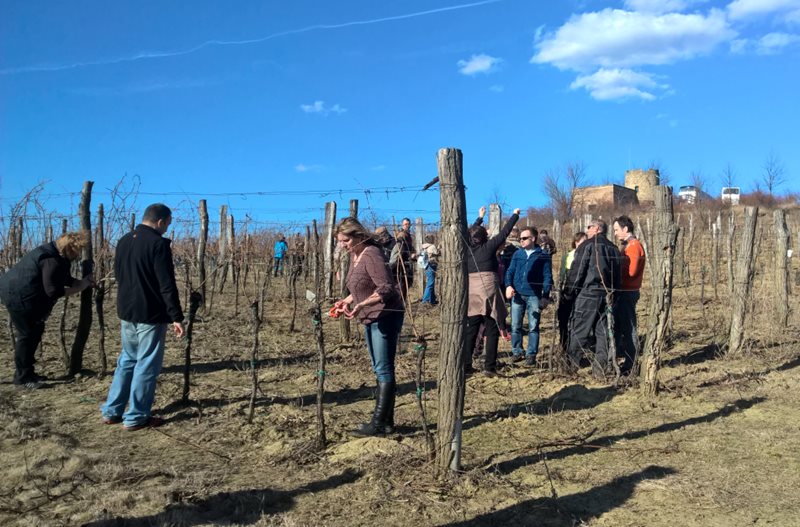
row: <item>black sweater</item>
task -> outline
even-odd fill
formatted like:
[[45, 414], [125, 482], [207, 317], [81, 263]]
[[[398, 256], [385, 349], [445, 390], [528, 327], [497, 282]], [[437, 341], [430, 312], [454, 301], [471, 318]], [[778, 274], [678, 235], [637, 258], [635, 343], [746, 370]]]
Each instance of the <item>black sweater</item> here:
[[155, 324], [160, 323], [181, 322], [183, 318], [175, 276], [170, 240], [164, 238], [153, 228], [140, 223], [134, 231], [123, 236], [117, 244], [114, 267], [118, 288], [117, 310], [119, 318], [129, 322]]
[[[494, 272], [498, 272], [498, 259], [496, 255], [498, 248], [504, 244], [506, 239], [519, 218], [518, 214], [512, 214], [498, 234], [488, 240], [485, 244], [478, 246], [469, 248], [467, 256], [467, 267], [468, 273], [472, 273], [485, 272], [489, 271]], [[472, 226], [481, 225], [483, 219], [479, 217]]]

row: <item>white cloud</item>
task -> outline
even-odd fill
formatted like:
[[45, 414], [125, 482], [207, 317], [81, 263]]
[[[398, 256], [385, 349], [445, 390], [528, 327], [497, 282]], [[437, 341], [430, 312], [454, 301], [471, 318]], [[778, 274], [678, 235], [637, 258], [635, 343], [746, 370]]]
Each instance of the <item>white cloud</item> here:
[[733, 20], [740, 20], [753, 18], [773, 14], [788, 14], [791, 19], [800, 16], [800, 0], [733, 0], [727, 7], [729, 17]]
[[347, 112], [347, 109], [342, 107], [338, 104], [328, 107], [324, 101], [318, 100], [311, 104], [305, 104], [299, 105], [303, 112], [308, 113], [318, 113], [323, 115], [327, 115], [331, 113], [334, 113], [338, 115]]
[[730, 42], [730, 51], [735, 54], [740, 54], [745, 52], [750, 45], [750, 39], [735, 39]]
[[373, 171], [381, 171], [385, 170], [386, 166], [384, 165], [374, 165], [376, 166], [372, 166], [371, 169]]
[[574, 15], [563, 25], [536, 45], [538, 51], [530, 60], [534, 63], [549, 63], [561, 69], [585, 71], [598, 67], [611, 68], [628, 68], [637, 66], [667, 64], [709, 53], [719, 44], [733, 38], [736, 34], [730, 27], [723, 13], [713, 8], [707, 15], [674, 13], [664, 14], [641, 13], [612, 9], [605, 9], [601, 11]]
[[773, 32], [763, 36], [756, 44], [756, 52], [763, 55], [776, 53], [786, 47], [799, 41], [800, 41], [800, 35]]
[[502, 93], [504, 90], [504, 86], [502, 85], [493, 85], [489, 87], [489, 90], [496, 93]]
[[502, 62], [502, 59], [485, 54], [481, 54], [477, 55], [472, 55], [469, 60], [459, 60], [457, 64], [459, 68], [459, 72], [465, 75], [474, 75], [480, 73], [488, 74], [495, 70], [498, 65]]
[[638, 72], [627, 69], [608, 69], [603, 68], [590, 75], [580, 75], [569, 87], [574, 90], [582, 88], [587, 90], [595, 100], [607, 100], [627, 98], [637, 98], [650, 101], [656, 98], [655, 91], [665, 91], [669, 86], [660, 84], [654, 80], [654, 75]]
[[632, 11], [655, 13], [680, 12], [684, 10], [694, 3], [701, 2], [705, 0], [625, 0], [624, 4], [626, 8]]
[[314, 172], [321, 170], [323, 166], [316, 164], [310, 165], [306, 165], [302, 163], [299, 163], [294, 168], [297, 173]]

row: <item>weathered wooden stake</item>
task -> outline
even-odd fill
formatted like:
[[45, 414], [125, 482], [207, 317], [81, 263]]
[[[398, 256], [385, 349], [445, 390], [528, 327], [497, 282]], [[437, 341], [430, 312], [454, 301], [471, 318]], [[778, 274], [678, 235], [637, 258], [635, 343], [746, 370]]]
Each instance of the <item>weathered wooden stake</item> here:
[[[83, 352], [91, 330], [92, 318], [92, 289], [88, 288], [81, 292], [80, 299], [79, 320], [70, 355], [70, 365], [68, 374], [71, 378], [83, 370]], [[90, 206], [93, 181], [86, 181], [83, 186], [79, 208], [79, 213], [81, 224], [81, 229], [91, 233], [91, 217]], [[93, 273], [93, 253], [90, 235], [89, 242], [82, 252], [81, 271], [82, 279]]]
[[776, 258], [775, 273], [775, 298], [778, 327], [782, 329], [788, 326], [789, 310], [789, 279], [790, 263], [788, 255], [788, 251], [791, 246], [790, 235], [786, 221], [786, 211], [783, 209], [774, 210], [774, 225], [776, 240], [775, 254]]
[[751, 295], [754, 272], [754, 265], [756, 252], [755, 248], [756, 242], [755, 237], [758, 213], [758, 207], [746, 207], [745, 212], [745, 223], [736, 267], [735, 284], [733, 295], [732, 310], [728, 353], [734, 355], [742, 352], [745, 339], [745, 329], [744, 324], [748, 308], [752, 301]]
[[323, 292], [326, 299], [332, 299], [333, 295], [333, 284], [334, 264], [333, 257], [335, 244], [336, 206], [336, 202], [326, 202], [323, 236], [324, 271], [323, 284]]
[[466, 261], [467, 219], [463, 178], [463, 160], [461, 151], [454, 148], [439, 149], [437, 159], [440, 189], [441, 229], [441, 252], [438, 276], [441, 284], [441, 336], [438, 372], [437, 456], [436, 464], [437, 472], [441, 478], [460, 468], [462, 422], [465, 385], [463, 348], [465, 341], [465, 321], [467, 310], [468, 287]]
[[96, 278], [97, 284], [94, 301], [98, 324], [98, 347], [100, 362], [100, 375], [105, 376], [107, 372], [107, 357], [105, 349], [104, 298], [107, 290], [105, 277], [106, 273], [106, 246], [104, 236], [104, 207], [101, 203], [98, 208], [96, 232], [96, 239], [98, 251], [97, 274]]
[[201, 303], [205, 303], [207, 289], [206, 266], [206, 250], [208, 238], [208, 234], [209, 218], [208, 214], [207, 203], [205, 199], [200, 199], [199, 204], [200, 228], [200, 234], [196, 256], [196, 265], [198, 272], [198, 285], [201, 296]]
[[651, 311], [645, 347], [642, 359], [641, 380], [643, 395], [650, 397], [657, 395], [659, 387], [658, 382], [658, 373], [662, 352], [666, 346], [668, 327], [672, 303], [674, 259], [679, 229], [675, 222], [672, 198], [672, 188], [668, 186], [657, 186], [654, 192], [655, 204], [654, 224], [651, 235], [649, 258], [652, 262], [652, 290]]

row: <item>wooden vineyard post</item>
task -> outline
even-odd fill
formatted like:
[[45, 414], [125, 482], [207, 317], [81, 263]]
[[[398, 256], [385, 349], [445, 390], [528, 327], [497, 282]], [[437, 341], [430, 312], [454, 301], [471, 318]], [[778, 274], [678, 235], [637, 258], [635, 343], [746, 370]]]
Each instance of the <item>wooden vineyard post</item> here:
[[104, 301], [107, 288], [105, 279], [106, 271], [106, 246], [104, 236], [104, 207], [101, 203], [98, 207], [96, 233], [97, 255], [97, 276], [95, 277], [97, 285], [94, 296], [95, 308], [98, 324], [98, 349], [100, 361], [100, 375], [105, 376], [107, 372], [107, 357], [105, 349]]
[[218, 246], [218, 260], [214, 275], [215, 281], [217, 276], [217, 270], [219, 268], [220, 276], [218, 292], [222, 294], [227, 277], [228, 265], [228, 254], [227, 231], [227, 206], [223, 204], [220, 208], [220, 220]]
[[333, 258], [335, 234], [334, 234], [336, 219], [336, 202], [327, 202], [325, 205], [325, 214], [323, 235], [324, 251], [323, 249], [324, 261], [324, 274], [323, 291], [325, 299], [331, 299], [333, 296], [333, 279], [334, 265]]
[[462, 420], [465, 386], [464, 357], [462, 352], [465, 340], [465, 321], [467, 310], [468, 287], [466, 261], [467, 219], [463, 178], [462, 151], [452, 148], [439, 149], [437, 160], [440, 189], [441, 226], [441, 256], [438, 276], [441, 284], [441, 336], [438, 371], [438, 393], [437, 442], [436, 468], [439, 476], [444, 477], [460, 468]]
[[[418, 257], [422, 252], [422, 246], [425, 242], [425, 228], [423, 218], [417, 217], [415, 220], [415, 229], [416, 233], [414, 240], [415, 245], [414, 250]], [[417, 297], [421, 299], [424, 292], [425, 282], [425, 269], [420, 267], [414, 261], [415, 279], [415, 284], [417, 285], [418, 293]]]
[[500, 206], [496, 203], [491, 203], [489, 209], [489, 216], [487, 228], [488, 236], [492, 237], [499, 233], [501, 228], [502, 218], [502, 211]]
[[745, 338], [745, 331], [744, 324], [748, 306], [752, 300], [751, 295], [754, 272], [754, 265], [756, 253], [755, 246], [756, 242], [755, 237], [758, 214], [758, 207], [745, 207], [744, 226], [740, 248], [736, 266], [735, 279], [732, 303], [732, 312], [729, 341], [728, 353], [732, 355], [738, 354], [742, 351]]
[[672, 196], [672, 188], [668, 186], [657, 186], [654, 192], [655, 204], [655, 218], [650, 240], [648, 258], [652, 260], [652, 290], [651, 311], [645, 347], [642, 359], [641, 380], [643, 395], [650, 397], [658, 394], [658, 371], [663, 350], [666, 346], [668, 327], [672, 305], [674, 259], [679, 229], [674, 219]]
[[717, 219], [712, 225], [712, 280], [714, 291], [714, 296], [715, 300], [719, 301], [718, 292], [719, 270], [720, 247], [719, 246], [720, 242], [721, 220], [720, 214], [718, 213]]
[[198, 272], [198, 279], [199, 291], [201, 295], [201, 303], [205, 303], [207, 288], [206, 267], [205, 263], [206, 259], [206, 249], [208, 238], [208, 232], [209, 218], [208, 214], [207, 203], [205, 199], [201, 199], [199, 203], [200, 229], [200, 234], [196, 256], [196, 265]]
[[193, 327], [197, 312], [202, 302], [202, 295], [198, 291], [194, 291], [190, 294], [189, 301], [189, 310], [187, 320], [187, 324], [185, 333], [186, 343], [184, 351], [184, 373], [182, 396], [182, 402], [186, 404], [189, 400], [190, 390], [191, 360], [191, 350], [193, 338]]
[[776, 314], [779, 328], [787, 328], [789, 315], [789, 282], [790, 262], [788, 256], [788, 251], [791, 246], [789, 230], [786, 221], [786, 211], [783, 209], [774, 210], [774, 225], [776, 240], [776, 245], [775, 252], [776, 258], [775, 275], [775, 290]]
[[[79, 320], [70, 355], [69, 377], [73, 377], [83, 369], [83, 352], [91, 330], [92, 318], [92, 288], [85, 288], [80, 295]], [[93, 255], [91, 239], [91, 217], [90, 206], [93, 181], [86, 181], [83, 186], [79, 208], [79, 215], [81, 223], [81, 229], [89, 233], [89, 243], [83, 248], [81, 258], [81, 269], [82, 279], [93, 273]]]
[[135, 212], [132, 212], [130, 218], [129, 229], [131, 232], [135, 230], [136, 224], [136, 216]]
[[[340, 253], [340, 284], [340, 298], [345, 298], [350, 294], [346, 284], [350, 263], [350, 255], [348, 251], [341, 250]], [[340, 327], [340, 335], [342, 342], [348, 342], [351, 338], [351, 329], [349, 320], [342, 316], [339, 323]], [[353, 218], [358, 218], [358, 200], [351, 199], [349, 205], [349, 216]]]
[[734, 247], [734, 241], [736, 228], [734, 211], [731, 211], [729, 218], [727, 238], [727, 261], [728, 279], [729, 301], [733, 302], [735, 276], [734, 275], [734, 262], [735, 258]]
[[[314, 281], [315, 291], [313, 306], [311, 311], [318, 351], [317, 388], [316, 408], [317, 412], [317, 447], [322, 450], [327, 442], [324, 415], [324, 389], [326, 370], [326, 357], [321, 305], [322, 288], [322, 270], [320, 264], [319, 236], [315, 219], [312, 224], [312, 231], [315, 250], [314, 257], [316, 261]], [[331, 202], [333, 206], [333, 213], [335, 216], [335, 202]], [[332, 234], [333, 229], [329, 230]]]

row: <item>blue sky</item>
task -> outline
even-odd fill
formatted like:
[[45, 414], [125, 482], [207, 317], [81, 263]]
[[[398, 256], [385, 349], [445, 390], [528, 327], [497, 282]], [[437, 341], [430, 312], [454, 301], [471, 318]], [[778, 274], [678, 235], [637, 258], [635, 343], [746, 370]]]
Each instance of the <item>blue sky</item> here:
[[138, 206], [162, 199], [188, 218], [198, 198], [207, 197], [212, 211], [225, 202], [238, 220], [248, 214], [265, 225], [302, 224], [320, 216], [324, 201], [336, 200], [343, 209], [350, 198], [359, 198], [362, 214], [380, 219], [407, 216], [438, 220], [438, 191], [416, 191], [436, 175], [436, 150], [450, 146], [463, 149], [469, 213], [498, 196], [509, 208], [545, 205], [542, 175], [582, 161], [591, 183], [621, 182], [625, 169], [661, 165], [675, 187], [690, 183], [691, 172], [701, 172], [715, 195], [721, 185], [720, 173], [729, 164], [736, 183], [748, 190], [761, 178], [768, 155], [779, 161], [786, 181], [780, 191], [800, 191], [798, 137], [800, 78], [800, 0], [661, 0], [580, 1], [509, 0], [462, 2], [457, 0], [237, 2], [73, 2], [0, 0], [0, 206], [3, 210], [40, 180], [47, 182], [43, 197], [48, 208], [69, 209], [85, 179], [95, 180], [95, 204], [109, 201], [109, 190], [126, 175], [140, 177]]

